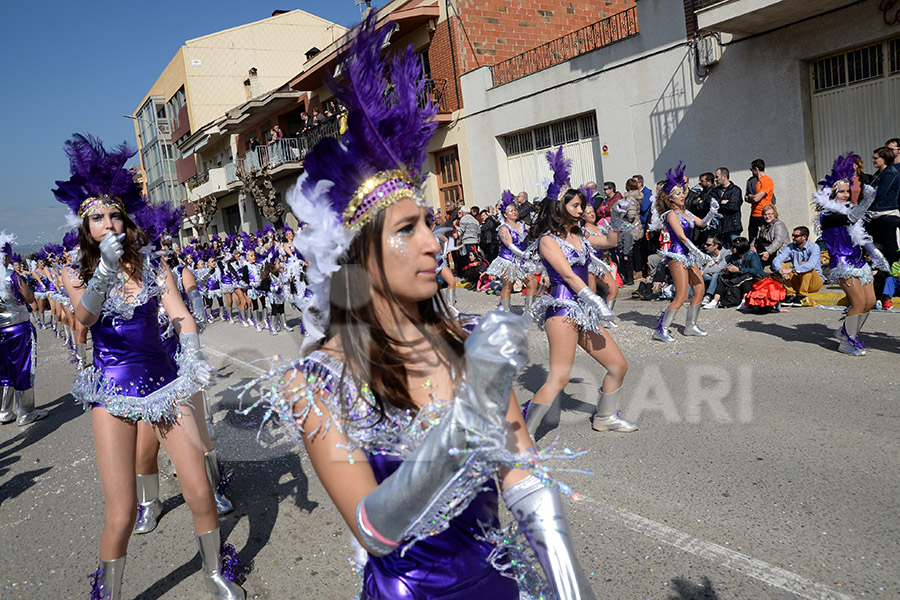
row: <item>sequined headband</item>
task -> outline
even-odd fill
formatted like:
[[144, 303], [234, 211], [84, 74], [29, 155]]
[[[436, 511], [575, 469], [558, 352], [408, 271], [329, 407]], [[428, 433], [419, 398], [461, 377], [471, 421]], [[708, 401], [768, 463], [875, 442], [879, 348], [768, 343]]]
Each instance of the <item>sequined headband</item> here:
[[570, 183], [568, 181], [560, 186], [557, 198], [557, 201], [561, 201], [567, 190], [573, 189]]
[[405, 198], [412, 198], [419, 206], [424, 206], [425, 200], [423, 190], [417, 185], [410, 182], [405, 174], [401, 170], [382, 171], [366, 180], [356, 191], [352, 199], [342, 214], [342, 221], [345, 228], [357, 231], [367, 224], [378, 211]]
[[104, 206], [111, 209], [114, 208], [118, 209], [122, 212], [125, 213], [124, 205], [121, 199], [117, 197], [111, 198], [105, 196], [101, 198], [92, 197], [85, 200], [80, 206], [77, 214], [78, 218], [83, 218], [89, 214], [96, 206]]

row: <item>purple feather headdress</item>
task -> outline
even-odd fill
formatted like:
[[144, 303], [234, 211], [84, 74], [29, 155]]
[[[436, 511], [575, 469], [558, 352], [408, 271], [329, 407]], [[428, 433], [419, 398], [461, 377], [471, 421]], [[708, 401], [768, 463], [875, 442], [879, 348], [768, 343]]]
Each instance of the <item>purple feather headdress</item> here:
[[46, 249], [43, 247], [38, 250], [38, 251], [34, 253], [33, 258], [37, 261], [46, 260], [47, 256]]
[[555, 151], [549, 150], [545, 155], [552, 172], [553, 172], [553, 180], [549, 185], [547, 190], [546, 197], [557, 200], [571, 187], [569, 180], [572, 161], [566, 158], [563, 152], [563, 147], [561, 146]]
[[288, 194], [288, 203], [299, 222], [308, 224], [297, 232], [294, 243], [300, 253], [311, 261], [306, 273], [312, 298], [303, 311], [303, 324], [308, 333], [304, 346], [317, 342], [324, 334], [329, 320], [330, 279], [357, 233], [381, 211], [402, 199], [411, 199], [421, 206], [425, 205], [423, 164], [426, 158], [426, 148], [437, 127], [437, 107], [426, 93], [422, 64], [410, 47], [392, 57], [382, 56], [382, 50], [394, 24], [386, 22], [379, 31], [373, 11], [354, 31], [339, 55], [342, 83], [330, 78], [329, 84], [338, 100], [348, 108], [347, 129], [340, 141], [330, 137], [323, 138], [304, 159], [304, 173]]
[[22, 256], [19, 254], [14, 252], [10, 254], [10, 263], [24, 263]]
[[162, 236], [168, 234], [173, 237], [177, 235], [181, 227], [184, 211], [183, 207], [164, 202], [157, 205], [147, 205], [135, 214], [134, 218], [135, 222], [147, 235], [150, 244], [154, 246], [159, 247]]
[[501, 196], [501, 213], [505, 213], [507, 209], [511, 206], [515, 206], [515, 198], [510, 190], [506, 189], [508, 190], [504, 190]]
[[54, 243], [49, 243], [42, 248], [46, 253], [49, 258], [51, 256], [56, 257], [61, 256], [66, 251], [61, 245]]
[[79, 235], [77, 229], [70, 229], [64, 236], [62, 242], [63, 248], [67, 251], [71, 251], [80, 244]]
[[669, 169], [666, 174], [666, 179], [662, 189], [666, 194], [670, 194], [675, 187], [686, 187], [684, 174], [686, 168], [682, 160], [681, 160], [675, 170]]
[[831, 173], [825, 176], [822, 180], [818, 182], [821, 187], [832, 189], [836, 183], [843, 181], [848, 183], [852, 186], [852, 182], [853, 178], [856, 174], [856, 164], [860, 159], [859, 155], [850, 152], [845, 155], [841, 155], [834, 161]]
[[145, 205], [140, 187], [134, 180], [133, 174], [123, 165], [136, 153], [124, 143], [116, 147], [111, 151], [106, 150], [100, 140], [89, 135], [74, 134], [72, 138], [65, 142], [64, 151], [69, 159], [71, 178], [66, 181], [56, 181], [57, 188], [53, 192], [57, 200], [67, 206], [70, 212], [66, 221], [73, 226], [79, 225], [84, 217], [98, 206], [115, 207], [128, 214], [133, 215]]

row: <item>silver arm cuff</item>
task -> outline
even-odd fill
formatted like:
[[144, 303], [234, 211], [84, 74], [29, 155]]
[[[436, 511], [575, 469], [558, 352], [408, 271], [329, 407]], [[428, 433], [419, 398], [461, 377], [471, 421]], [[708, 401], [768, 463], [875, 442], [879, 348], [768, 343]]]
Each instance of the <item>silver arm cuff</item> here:
[[191, 304], [191, 311], [195, 320], [199, 322], [201, 321], [205, 322], [204, 313], [205, 315], [205, 309], [202, 296], [198, 289], [192, 289], [188, 294], [188, 299]]
[[577, 559], [560, 497], [557, 491], [544, 485], [534, 475], [530, 476], [502, 491], [502, 498], [524, 532], [542, 567], [555, 597], [561, 600], [587, 600], [596, 598]]
[[577, 297], [592, 305], [597, 309], [601, 316], [607, 319], [611, 319], [615, 317], [615, 315], [606, 302], [599, 296], [593, 292], [586, 286], [577, 293]]
[[714, 259], [709, 255], [700, 250], [693, 242], [689, 240], [685, 240], [683, 243], [689, 250], [692, 256], [699, 262], [703, 264], [706, 264], [710, 262], [714, 262]]
[[864, 185], [861, 198], [858, 204], [851, 208], [848, 216], [851, 223], [854, 223], [864, 216], [865, 213], [874, 202], [876, 190], [872, 186]]
[[81, 298], [81, 305], [87, 312], [97, 315], [101, 313], [103, 304], [110, 287], [116, 276], [116, 272], [111, 272], [101, 261], [96, 268], [92, 277], [88, 283], [84, 292]]
[[590, 258], [592, 262], [600, 268], [601, 273], [612, 273], [613, 271], [612, 267], [607, 263], [595, 255], [591, 254]]

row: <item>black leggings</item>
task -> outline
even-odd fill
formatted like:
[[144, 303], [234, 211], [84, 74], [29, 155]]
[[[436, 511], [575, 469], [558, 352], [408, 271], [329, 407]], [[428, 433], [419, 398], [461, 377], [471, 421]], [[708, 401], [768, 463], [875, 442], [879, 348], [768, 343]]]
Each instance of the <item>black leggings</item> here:
[[284, 314], [284, 303], [275, 303], [274, 301], [271, 305], [271, 314], [274, 316], [278, 316]]
[[[252, 298], [251, 301], [253, 310], [261, 310], [260, 305], [260, 299], [258, 298]], [[264, 308], [264, 303], [263, 306]]]

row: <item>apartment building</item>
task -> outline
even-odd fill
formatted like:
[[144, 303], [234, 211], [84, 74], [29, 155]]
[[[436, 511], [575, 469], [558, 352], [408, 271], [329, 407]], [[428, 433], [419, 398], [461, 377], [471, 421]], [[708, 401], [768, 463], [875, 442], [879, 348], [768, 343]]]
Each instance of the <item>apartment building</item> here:
[[[269, 18], [186, 41], [178, 50], [138, 105], [133, 114], [141, 164], [146, 174], [147, 191], [152, 202], [180, 202], [187, 198], [187, 183], [203, 166], [191, 152], [183, 153], [178, 145], [199, 130], [218, 120], [230, 109], [281, 85], [294, 74], [310, 48], [329, 44], [347, 32], [345, 28], [301, 10], [275, 12]], [[226, 151], [217, 159], [223, 163], [230, 158]]]

